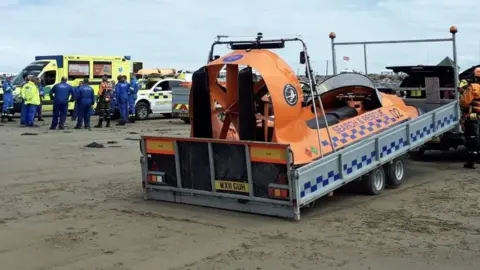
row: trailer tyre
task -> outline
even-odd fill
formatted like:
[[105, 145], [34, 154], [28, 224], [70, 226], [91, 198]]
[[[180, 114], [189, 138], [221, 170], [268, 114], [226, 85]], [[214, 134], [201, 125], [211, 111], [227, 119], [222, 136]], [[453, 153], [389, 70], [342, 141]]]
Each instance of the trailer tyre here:
[[403, 182], [404, 177], [405, 173], [404, 168], [404, 164], [403, 160], [399, 159], [395, 159], [390, 163], [386, 165], [385, 166], [386, 175], [387, 175], [386, 179], [386, 183], [389, 188], [396, 188], [400, 187]]
[[385, 171], [383, 167], [379, 167], [368, 173], [370, 174], [365, 175], [363, 180], [364, 182], [364, 191], [369, 195], [378, 195], [382, 193], [384, 191], [386, 183], [386, 176]]

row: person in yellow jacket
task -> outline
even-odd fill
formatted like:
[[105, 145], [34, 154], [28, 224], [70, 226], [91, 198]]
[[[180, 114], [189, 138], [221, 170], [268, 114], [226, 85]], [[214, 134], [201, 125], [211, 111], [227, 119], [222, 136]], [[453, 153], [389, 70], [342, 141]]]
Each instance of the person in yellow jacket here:
[[33, 76], [29, 76], [28, 81], [22, 88], [20, 93], [22, 98], [25, 105], [25, 111], [26, 115], [25, 120], [25, 125], [29, 127], [38, 127], [34, 123], [37, 108], [41, 103], [40, 99], [39, 90], [37, 84], [38, 79]]

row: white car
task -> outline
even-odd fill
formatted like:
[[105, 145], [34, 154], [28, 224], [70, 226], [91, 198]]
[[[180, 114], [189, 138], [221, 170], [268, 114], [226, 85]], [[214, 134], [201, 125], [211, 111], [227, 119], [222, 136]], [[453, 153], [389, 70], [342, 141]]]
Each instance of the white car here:
[[163, 114], [167, 119], [175, 116], [172, 112], [172, 87], [179, 87], [184, 80], [172, 78], [155, 78], [153, 79], [142, 79], [138, 80], [139, 88], [135, 105], [136, 113], [136, 118], [139, 120], [146, 120], [150, 114]]

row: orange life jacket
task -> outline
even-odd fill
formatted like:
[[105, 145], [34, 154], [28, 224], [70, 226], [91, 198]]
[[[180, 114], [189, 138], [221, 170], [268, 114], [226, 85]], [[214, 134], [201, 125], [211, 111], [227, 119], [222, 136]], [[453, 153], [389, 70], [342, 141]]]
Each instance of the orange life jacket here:
[[480, 114], [480, 84], [478, 83], [471, 83], [462, 95], [460, 99], [460, 104], [462, 108], [463, 111], [467, 113], [476, 113]]
[[113, 86], [113, 84], [112, 83], [107, 81], [108, 82], [101, 82], [101, 84], [99, 86], [98, 96], [100, 97], [102, 101], [106, 102], [110, 102], [112, 94]]

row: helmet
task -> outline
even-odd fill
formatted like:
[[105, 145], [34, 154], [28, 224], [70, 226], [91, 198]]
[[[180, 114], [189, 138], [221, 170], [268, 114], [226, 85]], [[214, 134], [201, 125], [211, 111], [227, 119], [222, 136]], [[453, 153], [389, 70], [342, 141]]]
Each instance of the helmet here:
[[480, 79], [480, 67], [476, 67], [474, 70], [474, 75], [475, 77], [479, 77]]

